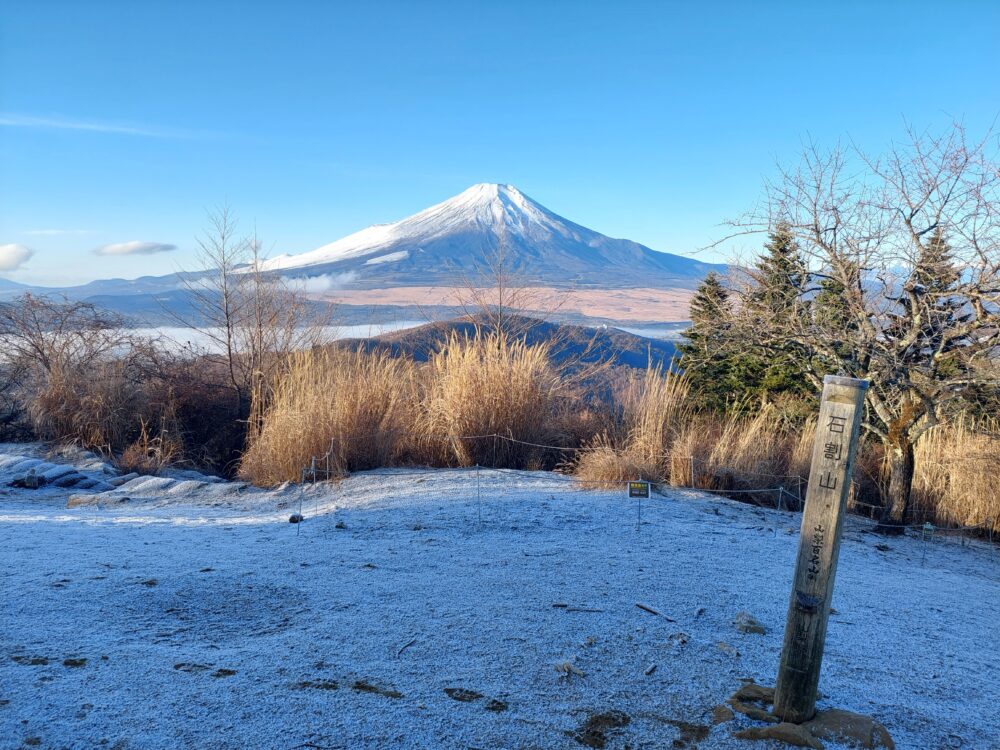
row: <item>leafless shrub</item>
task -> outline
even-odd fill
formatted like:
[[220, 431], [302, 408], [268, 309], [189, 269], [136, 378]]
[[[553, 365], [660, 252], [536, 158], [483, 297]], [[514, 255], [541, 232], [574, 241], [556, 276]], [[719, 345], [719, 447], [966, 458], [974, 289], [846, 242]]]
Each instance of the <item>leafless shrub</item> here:
[[190, 317], [173, 315], [182, 326], [200, 329], [210, 339], [210, 346], [203, 356], [215, 360], [223, 370], [240, 412], [249, 417], [250, 432], [260, 427], [261, 412], [250, 414], [251, 402], [260, 409], [266, 406], [278, 370], [287, 364], [289, 353], [324, 343], [328, 316], [313, 313], [303, 292], [274, 272], [267, 271], [261, 239], [254, 233], [241, 237], [233, 211], [226, 205], [208, 214], [208, 228], [198, 240], [200, 272], [180, 274], [194, 310]]
[[145, 420], [140, 420], [140, 435], [115, 458], [114, 463], [117, 468], [126, 473], [132, 472], [140, 474], [156, 475], [162, 470], [176, 463], [181, 458], [183, 450], [178, 436], [172, 432], [162, 428], [157, 434], [151, 436]]
[[133, 336], [125, 329], [121, 318], [86, 303], [26, 295], [0, 307], [0, 338], [4, 345], [3, 364], [9, 376], [9, 388], [36, 435], [45, 439], [76, 442], [88, 447], [114, 449], [128, 440], [135, 426], [135, 414], [141, 406], [141, 368], [151, 351], [147, 343]]

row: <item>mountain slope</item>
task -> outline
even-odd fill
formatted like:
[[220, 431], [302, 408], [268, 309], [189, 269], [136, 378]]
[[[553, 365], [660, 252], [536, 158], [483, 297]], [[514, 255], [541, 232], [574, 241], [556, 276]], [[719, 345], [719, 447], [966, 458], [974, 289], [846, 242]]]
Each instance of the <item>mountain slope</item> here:
[[31, 289], [31, 287], [11, 280], [0, 277], [0, 294], [5, 292], [12, 293], [22, 293]]
[[[547, 342], [553, 346], [553, 359], [557, 364], [575, 363], [580, 366], [606, 362], [614, 366], [642, 369], [649, 367], [671, 367], [671, 362], [679, 356], [675, 344], [669, 340], [643, 337], [612, 327], [590, 327], [552, 322], [515, 315], [508, 318], [505, 329], [523, 337], [530, 344]], [[386, 350], [394, 356], [407, 356], [421, 362], [427, 361], [431, 354], [441, 349], [452, 335], [473, 336], [479, 330], [490, 332], [495, 328], [490, 320], [481, 315], [433, 323], [361, 339], [342, 339], [334, 345], [351, 349], [361, 346], [367, 350]]]
[[512, 186], [486, 183], [473, 186], [459, 195], [395, 223], [373, 226], [307, 253], [273, 257], [264, 267], [288, 277], [332, 276], [341, 284], [356, 288], [459, 285], [478, 280], [500, 253], [513, 280], [521, 285], [592, 286], [603, 288], [642, 287], [692, 288], [709, 271], [719, 266], [655, 251], [636, 242], [611, 238], [558, 216]]

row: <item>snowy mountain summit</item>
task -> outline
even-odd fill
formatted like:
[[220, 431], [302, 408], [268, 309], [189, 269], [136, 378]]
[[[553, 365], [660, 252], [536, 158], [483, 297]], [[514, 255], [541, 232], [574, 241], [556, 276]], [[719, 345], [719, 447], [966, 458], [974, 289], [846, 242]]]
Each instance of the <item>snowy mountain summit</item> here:
[[447, 200], [394, 223], [374, 225], [312, 251], [296, 255], [280, 255], [269, 260], [265, 268], [289, 277], [300, 278], [335, 274], [357, 288], [405, 286], [443, 286], [465, 283], [482, 275], [501, 253], [511, 275], [523, 285], [584, 286], [602, 288], [641, 287], [692, 288], [714, 266], [658, 251], [628, 240], [614, 239], [560, 217], [510, 184], [480, 183]]

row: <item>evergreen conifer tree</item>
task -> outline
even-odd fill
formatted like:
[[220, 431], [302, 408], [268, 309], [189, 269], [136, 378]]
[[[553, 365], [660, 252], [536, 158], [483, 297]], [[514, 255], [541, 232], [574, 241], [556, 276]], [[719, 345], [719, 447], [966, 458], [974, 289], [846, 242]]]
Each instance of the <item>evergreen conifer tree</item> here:
[[720, 276], [711, 271], [700, 284], [690, 304], [691, 327], [683, 333], [685, 341], [678, 347], [682, 355], [681, 368], [687, 377], [693, 392], [701, 405], [716, 409], [724, 409], [731, 396], [732, 372], [735, 365], [732, 347], [728, 334], [728, 324], [731, 314], [729, 294]]
[[[783, 324], [787, 318], [806, 314], [802, 296], [810, 278], [806, 265], [790, 227], [779, 223], [770, 234], [761, 257], [750, 272], [755, 289], [744, 299], [751, 311], [765, 326]], [[745, 393], [764, 403], [784, 393], [793, 397], [811, 395], [813, 390], [805, 375], [805, 369], [799, 359], [800, 353], [779, 356], [744, 347], [744, 375], [747, 379], [744, 386]]]
[[[804, 368], [796, 359], [799, 353], [779, 356], [756, 349], [751, 342], [735, 340], [730, 331], [732, 310], [728, 292], [717, 275], [711, 273], [701, 285], [691, 303], [692, 328], [685, 333], [686, 343], [681, 346], [683, 368], [695, 393], [704, 406], [722, 410], [730, 410], [770, 402], [777, 396], [788, 396], [793, 399], [813, 395], [813, 389], [804, 374]], [[748, 270], [754, 289], [743, 301], [763, 325], [776, 325], [791, 316], [804, 314], [802, 296], [809, 279], [808, 271], [789, 227], [780, 224], [769, 236], [764, 253], [755, 266]]]

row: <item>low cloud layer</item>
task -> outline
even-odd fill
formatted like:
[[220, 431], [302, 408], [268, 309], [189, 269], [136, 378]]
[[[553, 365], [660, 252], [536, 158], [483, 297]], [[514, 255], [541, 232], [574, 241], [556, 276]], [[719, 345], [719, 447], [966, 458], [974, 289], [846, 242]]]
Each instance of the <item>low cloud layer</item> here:
[[319, 294], [343, 288], [354, 282], [358, 277], [356, 272], [351, 271], [340, 274], [327, 274], [303, 278], [284, 277], [285, 282], [307, 294]]
[[176, 245], [164, 243], [143, 241], [131, 241], [122, 243], [109, 244], [98, 248], [94, 251], [97, 255], [110, 256], [149, 255], [164, 252], [169, 252], [177, 249]]
[[34, 251], [20, 244], [6, 244], [0, 246], [0, 272], [12, 271], [16, 270], [26, 263], [34, 254]]

